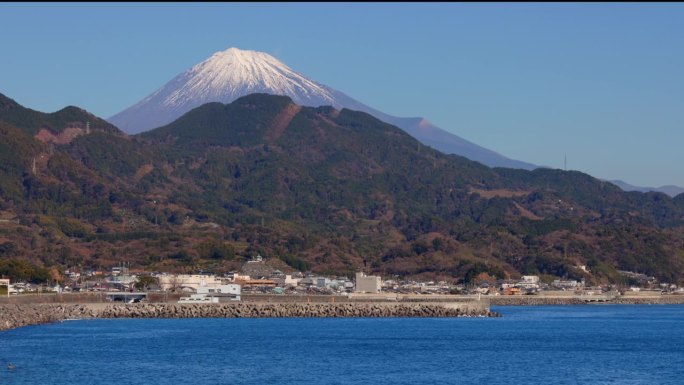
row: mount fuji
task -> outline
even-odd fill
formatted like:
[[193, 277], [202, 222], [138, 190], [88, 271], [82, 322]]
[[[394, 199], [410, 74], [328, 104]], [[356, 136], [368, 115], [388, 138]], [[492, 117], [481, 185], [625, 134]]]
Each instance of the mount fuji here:
[[230, 48], [214, 54], [209, 58], [178, 75], [158, 90], [134, 105], [109, 118], [108, 121], [129, 134], [135, 134], [168, 124], [192, 109], [209, 102], [230, 103], [240, 97], [253, 93], [263, 93], [288, 96], [299, 105], [316, 107], [329, 104], [338, 110], [344, 108], [365, 112], [387, 123], [397, 126], [421, 142], [447, 154], [457, 154], [491, 167], [502, 167], [532, 169], [538, 167], [532, 164], [511, 159], [491, 150], [484, 148], [439, 128], [423, 118], [402, 118], [389, 115], [372, 108], [332, 88], [316, 82], [298, 73], [267, 53]]

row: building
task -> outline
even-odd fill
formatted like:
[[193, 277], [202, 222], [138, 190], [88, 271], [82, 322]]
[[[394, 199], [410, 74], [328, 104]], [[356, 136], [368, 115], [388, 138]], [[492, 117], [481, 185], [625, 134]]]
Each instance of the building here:
[[579, 287], [583, 286], [578, 281], [574, 280], [564, 280], [556, 279], [551, 283], [551, 287], [564, 290], [569, 289], [576, 289]]
[[233, 298], [240, 299], [241, 290], [241, 286], [237, 284], [226, 284], [228, 285], [206, 286], [202, 286], [197, 288], [197, 294], [205, 294], [210, 296], [227, 297]]
[[366, 293], [380, 293], [382, 284], [381, 283], [381, 278], [378, 276], [367, 276], [362, 272], [356, 272], [356, 283], [355, 292]]
[[532, 275], [523, 275], [522, 278], [521, 282], [529, 284], [538, 284], [540, 280], [539, 277], [540, 276]]
[[329, 288], [330, 285], [332, 281], [328, 278], [322, 277], [317, 277], [316, 280], [316, 287], [321, 288]]
[[273, 278], [273, 281], [279, 286], [297, 286], [301, 278], [293, 278], [292, 275], [284, 275], [284, 279], [283, 276], [282, 276], [278, 278]]
[[509, 287], [504, 289], [504, 295], [522, 295], [521, 289], [517, 287]]
[[233, 273], [232, 276], [230, 274], [229, 277], [233, 282], [242, 281], [247, 281], [251, 279], [251, 277], [250, 276], [245, 274]]
[[539, 277], [535, 275], [531, 275], [529, 276], [522, 276], [522, 280], [515, 285], [517, 287], [524, 289], [532, 290], [536, 290], [539, 289]]
[[196, 293], [191, 295], [188, 297], [181, 297], [178, 303], [215, 303], [233, 301], [241, 301], [241, 286], [236, 284], [229, 284], [227, 285], [199, 286]]
[[283, 285], [286, 285], [297, 286], [298, 283], [301, 278], [293, 278], [292, 275], [288, 274], [285, 274], [285, 277], [283, 281]]
[[314, 278], [310, 277], [307, 277], [303, 278], [298, 281], [298, 285], [302, 287], [307, 288], [315, 286], [316, 282]]
[[138, 281], [137, 277], [126, 273], [121, 273], [121, 274], [109, 276], [105, 281], [112, 289], [120, 290], [124, 291], [133, 290], [134, 286]]
[[204, 286], [217, 286], [221, 284], [215, 275], [200, 275], [181, 274], [177, 275], [163, 275], [158, 277], [161, 289], [165, 291], [176, 291], [176, 290], [197, 292], [197, 288]]
[[276, 282], [271, 279], [250, 279], [246, 280], [235, 280], [234, 282], [239, 285], [247, 289], [267, 288], [271, 288], [276, 287]]

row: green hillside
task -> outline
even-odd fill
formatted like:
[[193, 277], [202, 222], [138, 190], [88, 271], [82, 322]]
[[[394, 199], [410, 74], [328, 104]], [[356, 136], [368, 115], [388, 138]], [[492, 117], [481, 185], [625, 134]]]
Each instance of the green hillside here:
[[419, 143], [401, 130], [360, 112], [295, 106], [288, 97], [253, 94], [226, 105], [211, 103], [194, 109], [171, 124], [131, 138], [104, 131], [78, 137], [67, 144], [54, 146], [45, 162], [34, 175], [28, 168], [34, 153], [48, 150], [15, 128], [12, 135], [25, 146], [12, 146], [22, 154], [7, 173], [7, 194], [1, 195], [4, 215], [20, 218], [16, 225], [0, 227], [0, 245], [9, 242], [13, 247], [0, 248], [0, 259], [30, 261], [37, 269], [82, 266], [109, 266], [122, 260], [153, 270], [193, 271], [200, 269], [226, 272], [254, 253], [280, 258], [295, 269], [346, 275], [362, 268], [386, 275], [471, 280], [484, 273], [500, 278], [531, 274], [589, 280], [593, 282], [628, 282], [617, 270], [645, 273], [669, 282], [684, 282], [684, 204], [681, 196], [672, 199], [661, 193], [625, 193], [615, 186], [578, 172], [544, 169], [532, 170], [492, 169], [461, 157], [445, 155]]
[[34, 135], [44, 128], [49, 130], [55, 133], [59, 133], [68, 127], [86, 128], [88, 122], [91, 129], [112, 132], [120, 132], [116, 127], [102, 119], [97, 117], [78, 107], [70, 106], [64, 108], [56, 112], [50, 113], [45, 113], [26, 108], [20, 105], [13, 100], [0, 93], [0, 121], [8, 123], [25, 131], [30, 135]]

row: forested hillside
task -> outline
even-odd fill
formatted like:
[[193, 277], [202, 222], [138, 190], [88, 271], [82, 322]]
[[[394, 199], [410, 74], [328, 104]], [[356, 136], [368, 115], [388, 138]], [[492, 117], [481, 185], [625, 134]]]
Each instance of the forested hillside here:
[[[184, 271], [209, 270], [226, 272], [254, 253], [280, 258], [293, 268], [331, 274], [350, 274], [362, 268], [378, 274], [471, 280], [480, 275], [501, 278], [530, 274], [585, 279], [591, 282], [625, 282], [618, 269], [645, 273], [669, 282], [684, 282], [684, 198], [655, 193], [622, 192], [618, 187], [578, 172], [544, 169], [529, 171], [487, 167], [458, 156], [448, 156], [423, 145], [399, 129], [358, 111], [296, 106], [288, 97], [252, 94], [227, 105], [212, 103], [196, 108], [169, 125], [130, 138], [86, 112], [58, 119], [33, 111], [27, 119], [27, 109], [3, 100], [0, 111], [0, 273], [40, 279], [72, 266], [108, 267], [122, 260], [150, 270]], [[56, 135], [71, 126], [89, 129], [57, 140], [39, 133], [45, 129]]]

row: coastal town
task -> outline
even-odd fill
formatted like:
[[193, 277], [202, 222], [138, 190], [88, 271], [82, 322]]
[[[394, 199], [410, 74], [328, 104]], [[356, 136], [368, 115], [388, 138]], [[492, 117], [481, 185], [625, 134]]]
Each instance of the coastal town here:
[[267, 295], [288, 297], [307, 296], [329, 296], [367, 298], [377, 295], [386, 300], [394, 300], [411, 297], [423, 299], [460, 296], [514, 296], [579, 297], [591, 300], [611, 299], [619, 296], [636, 297], [684, 296], [684, 288], [673, 284], [660, 282], [655, 278], [642, 274], [625, 271], [620, 272], [633, 284], [620, 286], [614, 285], [590, 286], [583, 281], [564, 279], [542, 280], [538, 275], [525, 275], [517, 279], [498, 280], [483, 278], [467, 284], [443, 281], [420, 281], [395, 277], [384, 277], [358, 272], [353, 277], [339, 276], [326, 276], [296, 271], [286, 273], [269, 265], [260, 254], [243, 263], [241, 270], [221, 275], [201, 272], [190, 274], [174, 274], [136, 270], [127, 264], [111, 267], [108, 271], [69, 269], [65, 271], [63, 281], [48, 285], [40, 285], [24, 282], [0, 281], [0, 294], [4, 291], [7, 297], [57, 293], [106, 293], [106, 301], [146, 301], [149, 293], [165, 294], [164, 300], [169, 301], [169, 293], [176, 294], [180, 303], [209, 303], [241, 300], [245, 295], [255, 297]]

